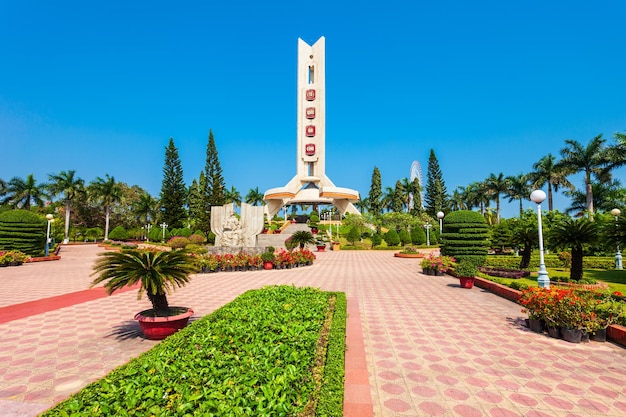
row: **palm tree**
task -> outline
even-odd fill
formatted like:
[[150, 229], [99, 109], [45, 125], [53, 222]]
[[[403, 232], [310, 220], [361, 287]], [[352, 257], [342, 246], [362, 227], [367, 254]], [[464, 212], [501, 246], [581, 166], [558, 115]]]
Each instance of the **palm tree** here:
[[360, 199], [356, 202], [354, 204], [359, 210], [361, 214], [364, 214], [366, 209], [368, 209], [370, 200], [369, 201], [369, 197], [365, 197]]
[[26, 210], [30, 210], [32, 201], [36, 206], [44, 206], [44, 199], [48, 197], [45, 191], [47, 186], [46, 184], [37, 184], [33, 174], [29, 174], [24, 181], [21, 177], [13, 177], [8, 183], [6, 190], [7, 196], [4, 201], [9, 203], [15, 207], [21, 208]]
[[393, 209], [393, 200], [395, 192], [395, 191], [392, 187], [386, 186], [383, 192], [383, 195], [381, 201], [381, 206], [383, 210], [392, 211]]
[[69, 232], [71, 205], [72, 200], [80, 193], [84, 192], [84, 180], [80, 178], [75, 178], [75, 170], [68, 171], [62, 171], [57, 174], [48, 174], [49, 182], [48, 189], [52, 197], [62, 193], [65, 200], [65, 221], [64, 244], [69, 243]]
[[469, 206], [466, 202], [467, 201], [464, 187], [459, 186], [454, 190], [450, 199], [451, 209], [454, 210], [467, 210]]
[[315, 244], [316, 241], [312, 233], [309, 231], [300, 230], [295, 232], [290, 238], [290, 242], [294, 245], [299, 245], [300, 249], [304, 248], [306, 244]]
[[571, 252], [572, 260], [570, 272], [570, 279], [579, 280], [583, 277], [583, 248], [588, 245], [596, 242], [599, 235], [599, 231], [597, 223], [584, 217], [575, 220], [569, 217], [567, 217], [552, 227], [549, 233], [549, 241], [552, 246], [571, 248]]
[[528, 179], [534, 188], [542, 188], [547, 182], [548, 186], [548, 191], [547, 195], [548, 199], [548, 207], [549, 211], [553, 211], [553, 191], [558, 192], [559, 187], [565, 187], [569, 189], [574, 189], [574, 187], [567, 179], [566, 174], [560, 165], [555, 163], [555, 156], [548, 154], [533, 165], [534, 172], [528, 173]]
[[599, 179], [606, 180], [610, 177], [610, 173], [606, 169], [610, 162], [608, 153], [604, 145], [605, 141], [602, 137], [602, 135], [598, 135], [589, 142], [586, 147], [574, 140], [569, 139], [565, 141], [566, 145], [561, 151], [562, 159], [558, 164], [566, 174], [574, 174], [580, 172], [584, 173], [586, 203], [587, 211], [591, 217], [594, 211], [592, 183], [592, 175]]
[[[618, 180], [613, 180], [609, 182], [592, 183], [593, 201], [595, 209], [599, 211], [609, 212], [615, 207], [616, 203], [626, 201], [626, 190], [623, 188]], [[584, 215], [587, 211], [586, 200], [586, 193], [579, 190], [567, 191], [564, 194], [569, 197], [571, 201], [571, 205], [565, 210], [566, 213], [573, 214], [577, 217]]]
[[527, 175], [521, 173], [516, 176], [510, 176], [505, 179], [507, 183], [507, 189], [505, 192], [508, 197], [508, 201], [511, 202], [514, 200], [519, 200], [520, 217], [522, 216], [523, 210], [523, 200], [528, 199], [531, 192], [530, 187], [528, 183]]
[[111, 209], [114, 204], [121, 202], [123, 195], [121, 186], [116, 182], [114, 178], [106, 174], [105, 179], [98, 177], [90, 183], [91, 198], [97, 201], [105, 207], [105, 233], [104, 240], [108, 240], [108, 235]]
[[96, 261], [93, 274], [100, 274], [91, 284], [92, 287], [104, 282], [104, 287], [109, 295], [120, 289], [140, 283], [139, 299], [145, 291], [157, 316], [167, 315], [169, 308], [167, 294], [176, 288], [184, 286], [190, 279], [189, 275], [196, 271], [194, 264], [189, 254], [181, 251], [130, 250], [123, 252], [108, 252], [100, 254], [101, 258]]
[[225, 189], [224, 192], [224, 198], [226, 203], [234, 203], [235, 206], [241, 206], [242, 199], [240, 194], [238, 190], [233, 186], [232, 185], [230, 190]]
[[493, 199], [496, 203], [496, 223], [499, 224], [500, 222], [500, 195], [508, 192], [508, 184], [502, 172], [497, 175], [491, 173], [489, 177], [485, 180], [484, 184], [484, 188], [487, 193], [493, 196]]
[[138, 220], [144, 224], [150, 224], [155, 218], [159, 204], [158, 199], [154, 198], [147, 192], [143, 193], [145, 194], [140, 195], [138, 200], [134, 202], [133, 207], [133, 211], [136, 216]]
[[260, 205], [264, 205], [265, 203], [264, 198], [264, 194], [259, 191], [258, 187], [253, 188], [255, 189], [250, 189], [248, 193], [245, 198], [245, 202], [254, 206]]

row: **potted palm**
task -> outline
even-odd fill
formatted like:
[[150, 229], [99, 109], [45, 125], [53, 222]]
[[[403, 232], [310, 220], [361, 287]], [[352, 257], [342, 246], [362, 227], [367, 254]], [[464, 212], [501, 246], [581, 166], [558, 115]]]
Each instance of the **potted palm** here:
[[472, 261], [465, 259], [459, 262], [454, 269], [455, 273], [460, 280], [460, 284], [462, 288], [472, 288], [474, 284], [474, 279], [478, 271], [477, 267]]
[[120, 252], [108, 252], [101, 254], [94, 267], [94, 275], [99, 274], [91, 283], [91, 287], [103, 283], [106, 290], [109, 295], [122, 288], [139, 284], [139, 299], [145, 292], [153, 308], [139, 312], [134, 318], [139, 322], [143, 334], [149, 339], [160, 340], [174, 333], [187, 325], [189, 317], [194, 313], [192, 309], [185, 307], [174, 307], [169, 305], [166, 294], [171, 291], [188, 283], [192, 273], [196, 272], [196, 267], [189, 254], [182, 251], [164, 251], [141, 249], [136, 249]]
[[301, 250], [304, 249], [305, 245], [309, 244], [313, 245], [317, 243], [312, 233], [308, 231], [304, 231], [296, 231], [290, 238], [291, 244], [295, 246], [299, 246]]

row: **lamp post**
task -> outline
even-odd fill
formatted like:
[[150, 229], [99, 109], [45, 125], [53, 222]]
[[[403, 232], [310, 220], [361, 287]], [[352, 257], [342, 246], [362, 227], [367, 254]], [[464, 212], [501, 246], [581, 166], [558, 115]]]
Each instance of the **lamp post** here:
[[539, 252], [540, 250], [540, 264], [538, 274], [538, 279], [537, 279], [539, 287], [549, 289], [550, 287], [550, 280], [545, 266], [544, 255], [543, 241], [541, 208], [540, 204], [544, 201], [546, 197], [546, 193], [541, 190], [535, 190], [530, 194], [530, 199], [537, 204], [538, 226]]
[[442, 221], [445, 215], [442, 211], [440, 211], [437, 213], [437, 217], [439, 220], [439, 232], [441, 235], [442, 231]]
[[[152, 227], [150, 223], [149, 223], [145, 225], [146, 234], [145, 237], [147, 242], [149, 242], [149, 235], [151, 227]], [[144, 227], [141, 228], [144, 229]]]
[[621, 213], [621, 211], [617, 208], [613, 208], [615, 209], [611, 210], [611, 214], [615, 217], [616, 231], [616, 241], [617, 249], [615, 257], [615, 269], [619, 270], [623, 270], [622, 263], [622, 256], [620, 252], [619, 240], [618, 231], [618, 218]]
[[49, 255], [50, 233], [51, 224], [53, 220], [53, 216], [52, 214], [48, 214], [46, 215], [47, 223], [47, 229], [45, 247], [45, 256], [48, 257]]
[[423, 226], [426, 228], [427, 240], [427, 246], [431, 246], [430, 245], [429, 231], [432, 226], [430, 223], [427, 223]]
[[160, 226], [162, 229], [162, 237], [163, 235], [162, 242], [166, 241], [165, 240], [165, 231], [168, 226], [167, 223], [163, 222], [160, 225]]

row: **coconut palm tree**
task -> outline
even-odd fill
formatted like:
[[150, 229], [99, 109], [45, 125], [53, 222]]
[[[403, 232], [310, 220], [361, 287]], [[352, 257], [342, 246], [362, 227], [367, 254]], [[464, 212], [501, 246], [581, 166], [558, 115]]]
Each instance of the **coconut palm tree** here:
[[498, 175], [491, 173], [488, 178], [484, 182], [484, 188], [487, 193], [491, 195], [496, 203], [496, 223], [499, 224], [501, 216], [500, 205], [500, 194], [506, 194], [509, 188], [509, 185], [503, 173], [499, 173]]
[[[595, 209], [599, 211], [609, 212], [616, 206], [616, 202], [621, 202], [626, 201], [626, 190], [623, 188], [618, 180], [614, 180], [604, 183], [592, 183], [593, 201]], [[577, 217], [584, 215], [587, 211], [586, 200], [586, 193], [579, 190], [567, 191], [564, 194], [569, 197], [571, 201], [570, 205], [564, 212], [571, 214]]]
[[50, 182], [48, 186], [48, 189], [52, 197], [62, 193], [65, 201], [65, 220], [64, 243], [66, 245], [69, 241], [69, 231], [71, 208], [71, 202], [78, 194], [84, 192], [84, 180], [80, 178], [75, 177], [75, 170], [71, 170], [67, 171], [62, 171], [57, 174], [49, 174], [48, 178]]
[[454, 210], [467, 210], [469, 206], [467, 205], [466, 201], [467, 201], [465, 192], [465, 188], [459, 186], [454, 190], [450, 199], [451, 209]]
[[553, 211], [553, 191], [558, 193], [559, 187], [565, 187], [569, 189], [574, 189], [574, 187], [567, 179], [567, 175], [561, 166], [555, 162], [555, 156], [549, 153], [549, 154], [543, 157], [537, 162], [533, 166], [534, 171], [528, 174], [528, 179], [533, 188], [542, 188], [546, 183], [548, 186], [548, 191], [547, 195], [548, 199], [548, 210]]
[[295, 232], [290, 238], [290, 242], [294, 245], [299, 245], [300, 249], [304, 249], [305, 245], [310, 244], [315, 245], [316, 241], [312, 233], [309, 231], [300, 230]]
[[514, 200], [519, 200], [519, 204], [520, 216], [521, 218], [523, 211], [523, 200], [528, 199], [531, 192], [530, 188], [528, 181], [527, 175], [520, 173], [519, 175], [506, 177], [507, 187], [506, 194], [509, 202], [512, 202]]
[[120, 289], [140, 283], [140, 287], [138, 297], [141, 298], [142, 294], [146, 293], [157, 316], [167, 315], [169, 308], [167, 293], [190, 282], [190, 275], [197, 270], [189, 254], [181, 251], [130, 250], [123, 252], [110, 252], [102, 253], [96, 262], [93, 275], [100, 274], [90, 283], [92, 287], [104, 282], [104, 287], [109, 295]]
[[393, 211], [393, 202], [395, 191], [394, 189], [388, 186], [386, 186], [383, 192], [383, 195], [381, 201], [381, 207], [385, 210], [389, 211]]
[[592, 176], [605, 181], [610, 178], [610, 173], [606, 169], [610, 162], [609, 155], [605, 146], [605, 141], [600, 134], [594, 138], [585, 146], [574, 140], [569, 139], [565, 141], [566, 145], [561, 151], [562, 158], [558, 165], [567, 174], [574, 174], [580, 172], [584, 174], [586, 202], [587, 211], [591, 217], [594, 211], [592, 181]]
[[114, 178], [106, 174], [105, 179], [98, 177], [90, 183], [91, 198], [99, 202], [105, 209], [105, 233], [104, 240], [108, 240], [108, 235], [111, 209], [114, 204], [121, 202], [123, 195], [122, 189], [119, 183], [116, 182]]
[[241, 206], [242, 200], [241, 195], [237, 189], [233, 186], [232, 185], [230, 190], [225, 189], [224, 192], [224, 198], [226, 203], [234, 203], [235, 206]]
[[245, 198], [245, 202], [254, 206], [260, 205], [264, 205], [265, 203], [264, 198], [264, 194], [259, 191], [258, 187], [253, 188], [255, 189], [250, 189], [248, 193]]
[[147, 191], [139, 196], [138, 200], [134, 202], [132, 209], [137, 219], [144, 224], [148, 224], [152, 222], [155, 218], [159, 204], [158, 199], [154, 198]]
[[552, 227], [549, 232], [549, 241], [552, 246], [559, 248], [570, 248], [572, 257], [570, 273], [570, 279], [579, 280], [583, 277], [583, 250], [586, 246], [597, 242], [599, 235], [599, 229], [597, 223], [584, 217], [575, 220], [569, 217], [566, 217]]
[[47, 184], [38, 184], [33, 175], [34, 174], [29, 174], [25, 180], [19, 177], [13, 177], [8, 183], [6, 189], [7, 196], [3, 202], [7, 202], [13, 206], [21, 209], [30, 210], [32, 201], [37, 206], [43, 206], [45, 200], [48, 196], [46, 192]]

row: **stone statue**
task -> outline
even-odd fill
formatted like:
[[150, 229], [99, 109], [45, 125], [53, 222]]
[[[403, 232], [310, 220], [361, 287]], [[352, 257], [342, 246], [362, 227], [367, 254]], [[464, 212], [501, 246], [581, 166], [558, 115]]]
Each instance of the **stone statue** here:
[[263, 226], [263, 206], [253, 206], [246, 203], [242, 203], [240, 220], [236, 217], [234, 210], [234, 204], [230, 203], [223, 206], [215, 206], [211, 207], [211, 229], [216, 236], [215, 242], [215, 246], [230, 247], [256, 247], [256, 236], [261, 233]]

